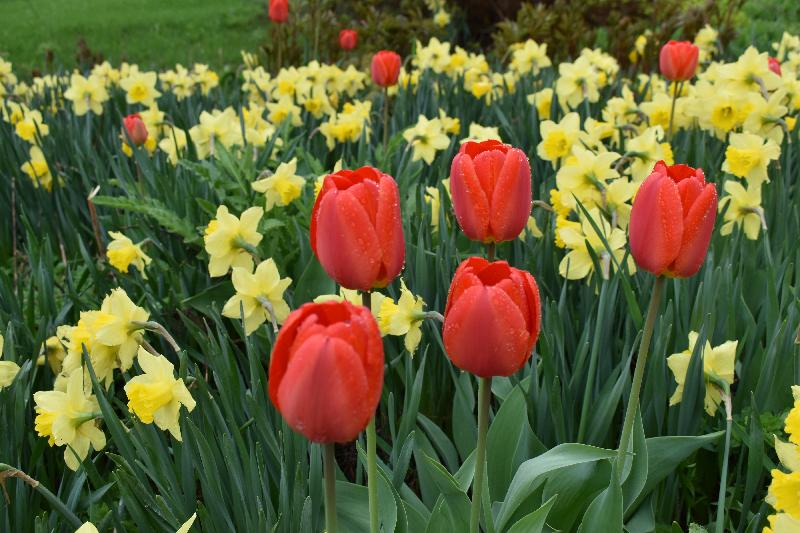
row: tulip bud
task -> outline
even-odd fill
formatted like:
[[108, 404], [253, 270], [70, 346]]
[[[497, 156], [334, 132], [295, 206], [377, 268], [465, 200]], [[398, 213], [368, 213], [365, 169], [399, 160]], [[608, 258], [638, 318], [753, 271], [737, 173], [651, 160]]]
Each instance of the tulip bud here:
[[345, 288], [363, 290], [386, 287], [399, 273], [403, 264], [405, 248], [399, 202], [399, 193], [394, 178], [366, 165], [356, 170], [345, 170], [326, 176], [312, 211], [310, 230], [310, 237], [312, 249], [328, 275]]
[[346, 51], [353, 50], [357, 46], [358, 38], [358, 31], [351, 29], [342, 29], [339, 34], [339, 44], [342, 49]]
[[307, 303], [291, 313], [278, 334], [270, 361], [268, 390], [270, 399], [290, 427], [312, 441], [320, 443], [347, 442], [354, 440], [364, 429], [375, 412], [381, 396], [384, 368], [383, 346], [378, 326], [370, 311], [364, 307], [344, 302]]
[[401, 59], [399, 55], [391, 51], [384, 50], [378, 52], [373, 56], [371, 64], [371, 70], [372, 78], [375, 84], [382, 87], [389, 87], [396, 84], [399, 75], [401, 64]]
[[443, 330], [443, 339], [447, 355], [457, 367], [481, 377], [508, 376], [519, 370], [529, 358], [538, 337], [541, 321], [541, 311], [538, 287], [534, 278], [527, 272], [511, 267], [504, 261], [489, 262], [480, 257], [470, 257], [461, 263], [457, 269], [450, 287], [446, 306]]
[[780, 76], [782, 74], [781, 65], [780, 61], [776, 58], [772, 57], [768, 57], [768, 63], [769, 69], [776, 74]]
[[124, 126], [131, 141], [135, 146], [140, 146], [146, 142], [148, 135], [147, 129], [139, 114], [138, 113], [129, 115], [124, 118]]
[[279, 24], [287, 22], [289, 14], [289, 9], [288, 0], [269, 0], [269, 17], [271, 21]]
[[659, 59], [659, 64], [662, 75], [669, 80], [674, 81], [685, 81], [689, 80], [694, 76], [697, 65], [699, 53], [699, 47], [688, 41], [675, 41], [671, 40], [661, 48]]
[[702, 169], [697, 169], [684, 165], [667, 166], [664, 162], [658, 162], [653, 171], [643, 182], [633, 202], [629, 226], [629, 234], [631, 253], [639, 267], [656, 275], [665, 275], [673, 277], [689, 277], [697, 273], [705, 258], [713, 229], [717, 211], [717, 192], [714, 184], [706, 183]]
[[451, 184], [452, 202], [456, 217], [463, 231], [470, 239], [487, 243], [514, 240], [526, 226], [532, 208], [531, 171], [527, 157], [521, 150], [494, 140], [480, 142], [465, 142], [451, 164]]

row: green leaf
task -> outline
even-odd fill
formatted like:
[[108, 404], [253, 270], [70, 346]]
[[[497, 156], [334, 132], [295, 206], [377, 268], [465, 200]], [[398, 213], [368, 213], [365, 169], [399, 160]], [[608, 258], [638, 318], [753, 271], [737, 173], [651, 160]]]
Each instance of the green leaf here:
[[590, 505], [585, 514], [579, 529], [579, 533], [586, 532], [596, 531], [597, 526], [600, 524], [609, 531], [622, 531], [623, 509], [623, 496], [621, 487], [615, 471], [612, 471], [610, 482], [608, 487], [599, 494]]
[[110, 207], [145, 214], [169, 231], [183, 237], [185, 243], [195, 243], [200, 241], [201, 235], [191, 223], [166, 207], [158, 200], [148, 197], [133, 198], [126, 197], [96, 196], [93, 201], [95, 205]]
[[538, 509], [516, 522], [508, 531], [508, 533], [541, 533], [546, 523], [547, 516], [557, 497], [558, 496], [553, 496]]
[[575, 443], [567, 443], [557, 446], [537, 457], [524, 462], [514, 475], [504, 502], [501, 506], [496, 521], [496, 530], [502, 530], [517, 508], [538, 486], [543, 481], [543, 475], [560, 468], [577, 464], [598, 461], [615, 457], [616, 451]]
[[520, 448], [526, 453], [526, 437], [531, 431], [528, 425], [527, 408], [522, 390], [518, 385], [503, 403], [495, 416], [489, 429], [487, 439], [487, 473], [490, 491], [492, 495], [502, 495], [506, 493], [514, 472], [519, 464], [517, 458], [520, 454]]

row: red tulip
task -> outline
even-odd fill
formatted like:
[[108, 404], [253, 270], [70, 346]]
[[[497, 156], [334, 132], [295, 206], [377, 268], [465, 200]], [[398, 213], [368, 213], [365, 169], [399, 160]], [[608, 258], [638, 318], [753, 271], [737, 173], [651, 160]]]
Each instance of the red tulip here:
[[381, 396], [384, 368], [383, 346], [378, 326], [370, 311], [364, 307], [345, 302], [307, 303], [291, 313], [279, 332], [272, 354], [269, 370], [269, 395], [272, 402], [291, 428], [316, 443], [351, 442], [364, 429], [374, 413]]
[[523, 151], [495, 140], [480, 142], [465, 142], [451, 164], [451, 184], [452, 202], [456, 217], [464, 233], [471, 239], [486, 243], [509, 241], [517, 237], [526, 226], [532, 205], [530, 164]]
[[342, 29], [339, 34], [339, 44], [342, 49], [346, 51], [353, 50], [357, 46], [358, 38], [358, 31], [351, 29]]
[[355, 170], [345, 170], [326, 176], [311, 215], [310, 237], [312, 249], [328, 275], [345, 288], [364, 290], [386, 287], [399, 273], [403, 264], [405, 248], [399, 202], [399, 192], [394, 178], [372, 167], [366, 166]]
[[639, 267], [656, 275], [667, 275], [673, 277], [689, 277], [697, 273], [705, 258], [713, 229], [717, 210], [717, 192], [714, 184], [706, 183], [702, 169], [697, 169], [684, 165], [667, 166], [664, 162], [658, 162], [653, 171], [643, 182], [634, 200], [629, 225], [629, 233], [631, 252]]
[[780, 76], [782, 74], [780, 61], [776, 58], [772, 57], [769, 57], [768, 60], [769, 69], [776, 74]]
[[659, 64], [662, 75], [669, 80], [674, 81], [685, 81], [689, 80], [694, 76], [698, 62], [699, 48], [689, 41], [675, 41], [671, 40], [661, 48], [659, 59]]
[[460, 264], [451, 283], [446, 306], [443, 330], [443, 338], [447, 355], [457, 367], [481, 377], [508, 376], [519, 370], [529, 358], [540, 332], [541, 316], [539, 292], [535, 279], [527, 272], [511, 267], [504, 261], [489, 262], [480, 257], [470, 257]]
[[125, 117], [123, 122], [129, 138], [132, 143], [137, 146], [140, 146], [146, 142], [148, 135], [147, 129], [139, 114], [135, 113]]
[[372, 78], [375, 84], [382, 87], [388, 87], [396, 84], [399, 75], [401, 64], [401, 59], [399, 55], [391, 51], [384, 50], [378, 52], [373, 56], [371, 64], [371, 70]]
[[279, 24], [287, 22], [289, 14], [289, 9], [288, 0], [269, 0], [269, 17], [271, 21]]

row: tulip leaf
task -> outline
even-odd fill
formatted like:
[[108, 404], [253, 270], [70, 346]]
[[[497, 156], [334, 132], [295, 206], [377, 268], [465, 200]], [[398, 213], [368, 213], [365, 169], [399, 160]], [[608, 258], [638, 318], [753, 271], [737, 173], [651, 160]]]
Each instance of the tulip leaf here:
[[553, 496], [537, 509], [516, 522], [508, 531], [508, 533], [541, 533], [545, 525], [548, 514], [556, 500], [558, 496]]
[[589, 506], [578, 529], [578, 533], [588, 533], [596, 530], [597, 526], [602, 524], [603, 528], [609, 531], [622, 531], [623, 519], [623, 495], [621, 486], [615, 469], [613, 469], [608, 487], [601, 492], [592, 502]]

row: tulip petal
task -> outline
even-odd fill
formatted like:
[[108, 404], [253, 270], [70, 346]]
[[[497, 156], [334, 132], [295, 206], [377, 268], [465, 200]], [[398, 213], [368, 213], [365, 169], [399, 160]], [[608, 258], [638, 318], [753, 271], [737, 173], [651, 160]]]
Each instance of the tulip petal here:
[[531, 175], [530, 166], [526, 156], [521, 150], [514, 148], [507, 151], [504, 163], [490, 196], [491, 200], [490, 231], [498, 242], [512, 240], [518, 236], [526, 226], [532, 208]]
[[396, 183], [393, 178], [384, 174], [380, 179], [378, 206], [375, 225], [375, 231], [381, 246], [382, 258], [382, 267], [378, 279], [378, 286], [384, 286], [392, 281], [401, 271], [405, 256], [405, 246], [399, 201], [399, 193]]
[[451, 168], [451, 193], [453, 206], [457, 220], [463, 231], [470, 239], [482, 241], [486, 239], [488, 233], [490, 209], [488, 200], [478, 179], [472, 159], [468, 155], [460, 153], [455, 156]]
[[643, 269], [657, 275], [662, 274], [676, 258], [680, 249], [683, 230], [683, 217], [681, 200], [678, 188], [675, 182], [657, 168], [642, 184], [634, 200], [629, 227], [631, 252], [638, 265]]
[[692, 205], [683, 223], [683, 237], [681, 247], [676, 259], [669, 269], [671, 274], [678, 277], [690, 277], [697, 273], [705, 259], [714, 226], [717, 210], [717, 194], [714, 184], [707, 184], [700, 195]]

